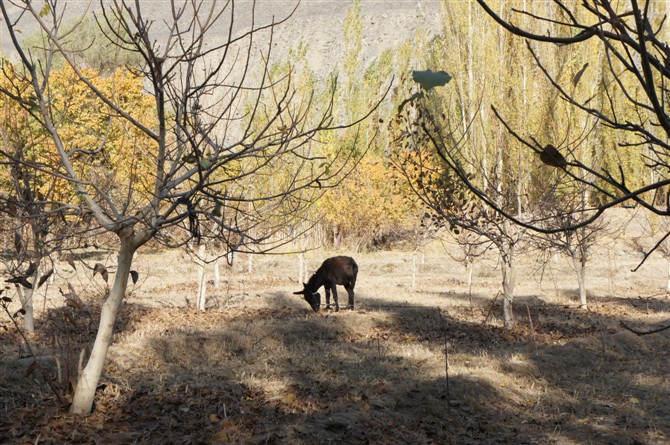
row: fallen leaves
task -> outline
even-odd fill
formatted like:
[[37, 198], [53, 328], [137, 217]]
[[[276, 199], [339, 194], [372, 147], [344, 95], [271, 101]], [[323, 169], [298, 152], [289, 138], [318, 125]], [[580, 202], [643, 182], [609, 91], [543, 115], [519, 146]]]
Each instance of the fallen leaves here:
[[103, 264], [99, 263], [95, 263], [94, 267], [93, 268], [93, 275], [94, 277], [99, 273], [105, 282], [108, 282], [109, 274], [107, 269]]
[[[446, 439], [466, 444], [521, 443], [543, 442], [537, 438], [557, 428], [574, 432], [575, 440], [596, 435], [593, 424], [608, 425], [628, 437], [645, 437], [641, 431], [646, 426], [634, 416], [621, 417], [622, 413], [646, 410], [653, 403], [661, 407], [667, 393], [652, 384], [659, 400], [629, 388], [615, 398], [597, 391], [604, 379], [615, 379], [619, 368], [640, 366], [637, 361], [620, 362], [603, 378], [596, 365], [582, 373], [573, 371], [577, 352], [596, 363], [602, 357], [588, 349], [586, 339], [599, 339], [609, 331], [603, 320], [646, 309], [632, 306], [594, 305], [590, 313], [563, 306], [531, 308], [532, 325], [521, 316], [515, 329], [510, 331], [480, 322], [484, 316], [468, 307], [450, 307], [448, 322], [443, 324], [434, 308], [391, 308], [317, 319], [291, 307], [255, 307], [246, 300], [241, 304], [202, 313], [184, 308], [157, 308], [132, 301], [122, 309], [115, 331], [115, 346], [126, 353], [123, 362], [112, 356], [96, 398], [96, 410], [85, 422], [59, 410], [45, 412], [34, 405], [52, 403], [31, 387], [20, 395], [26, 397], [0, 421], [0, 436], [10, 443], [59, 443], [210, 443], [214, 444], [349, 443], [442, 443]], [[49, 328], [63, 338], [68, 329], [81, 342], [91, 341], [99, 312], [99, 299], [80, 289], [78, 297], [83, 306], [73, 304], [50, 311]], [[450, 341], [452, 400], [445, 399], [442, 359], [445, 335]], [[525, 360], [508, 364], [510, 351]], [[564, 347], [572, 339], [581, 340], [571, 348]], [[193, 290], [186, 285], [180, 285], [180, 293]], [[581, 393], [569, 391], [574, 383]], [[638, 348], [629, 354], [647, 352]], [[532, 386], [541, 380], [541, 390]], [[597, 393], [597, 403], [588, 399]], [[63, 293], [76, 293], [72, 287]]]

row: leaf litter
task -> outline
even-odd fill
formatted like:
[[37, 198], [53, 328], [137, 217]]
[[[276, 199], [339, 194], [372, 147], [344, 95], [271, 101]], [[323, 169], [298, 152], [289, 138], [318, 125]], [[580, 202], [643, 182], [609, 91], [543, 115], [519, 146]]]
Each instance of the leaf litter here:
[[[235, 298], [203, 313], [187, 308], [145, 304], [137, 294], [123, 308], [116, 326], [115, 340], [98, 390], [93, 414], [86, 418], [73, 417], [57, 404], [38, 375], [23, 376], [28, 365], [16, 361], [19, 340], [10, 330], [0, 331], [0, 371], [5, 378], [0, 384], [0, 436], [4, 443], [75, 443], [98, 444], [153, 443], [240, 443], [309, 444], [313, 443], [438, 444], [494, 444], [661, 443], [670, 437], [670, 387], [667, 370], [670, 360], [668, 335], [638, 337], [617, 327], [620, 318], [647, 322], [649, 305], [618, 298], [595, 299], [590, 312], [559, 304], [517, 306], [517, 327], [506, 331], [495, 316], [484, 323], [491, 298], [473, 305], [467, 295], [451, 290], [449, 300], [424, 294], [418, 304], [406, 305], [397, 287], [385, 283], [382, 272], [373, 285], [389, 298], [388, 302], [371, 297], [371, 285], [360, 292], [361, 305], [357, 311], [325, 312], [316, 316], [294, 299], [276, 297], [278, 288], [288, 296], [294, 284], [277, 277], [247, 277]], [[42, 330], [32, 338], [42, 355], [61, 354], [67, 338], [73, 351], [92, 340], [99, 315], [99, 298], [80, 291], [83, 306], [58, 306], [41, 317]], [[195, 287], [178, 284], [144, 289], [147, 298], [159, 293], [194, 291]], [[656, 314], [668, 313], [668, 301], [660, 298], [651, 302]], [[449, 349], [449, 397], [446, 389], [445, 348]], [[392, 295], [399, 295], [402, 304], [395, 304]]]

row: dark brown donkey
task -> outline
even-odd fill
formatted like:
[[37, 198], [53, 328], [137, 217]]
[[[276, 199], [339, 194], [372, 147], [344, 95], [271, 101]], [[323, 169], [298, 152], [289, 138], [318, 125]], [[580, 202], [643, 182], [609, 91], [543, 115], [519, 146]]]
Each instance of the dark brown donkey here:
[[304, 298], [316, 313], [319, 311], [321, 303], [321, 296], [317, 291], [323, 285], [325, 289], [326, 301], [326, 308], [330, 308], [330, 292], [332, 291], [335, 304], [335, 310], [339, 312], [338, 293], [337, 295], [336, 285], [343, 285], [348, 293], [348, 305], [353, 311], [354, 307], [354, 288], [356, 281], [358, 270], [358, 266], [353, 258], [345, 256], [337, 256], [325, 260], [319, 268], [304, 285], [304, 290], [293, 293], [297, 295], [304, 295]]

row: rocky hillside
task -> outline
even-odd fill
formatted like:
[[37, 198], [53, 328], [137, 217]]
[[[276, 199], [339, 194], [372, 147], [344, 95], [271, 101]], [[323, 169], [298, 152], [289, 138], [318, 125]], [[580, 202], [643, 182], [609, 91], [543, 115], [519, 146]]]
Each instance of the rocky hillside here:
[[[344, 22], [352, 2], [347, 0], [303, 0], [296, 6], [298, 0], [257, 0], [254, 20], [257, 25], [270, 23], [274, 19], [278, 21], [286, 17], [296, 7], [293, 16], [276, 30], [273, 42], [273, 53], [276, 58], [284, 56], [287, 50], [302, 40], [308, 44], [308, 57], [313, 69], [320, 74], [326, 74], [335, 68], [343, 56], [343, 32]], [[438, 33], [440, 29], [440, 0], [361, 0], [364, 27], [363, 32], [362, 53], [364, 63], [371, 60], [387, 48], [395, 46], [412, 36], [417, 27], [424, 27]], [[169, 0], [142, 0], [144, 16], [153, 20], [154, 31], [160, 30], [164, 23], [171, 22], [171, 9]], [[98, 1], [69, 0], [58, 5], [67, 4], [66, 17], [74, 20], [84, 14], [91, 15], [100, 7]], [[235, 22], [238, 29], [243, 29], [251, 23], [251, 0], [235, 1]], [[3, 21], [0, 31], [0, 45], [3, 55], [14, 59], [15, 55]], [[19, 23], [21, 36], [25, 37], [35, 34], [35, 28], [23, 18]], [[222, 25], [221, 38], [225, 38], [228, 29]], [[18, 16], [16, 9], [10, 6], [10, 15]]]
[[[290, 47], [301, 39], [308, 43], [309, 59], [313, 69], [321, 74], [330, 72], [343, 57], [343, 38], [344, 22], [352, 1], [303, 0], [292, 19], [278, 30], [276, 48]], [[388, 1], [372, 0], [362, 0], [363, 27], [362, 53], [364, 64], [379, 55], [384, 49], [397, 46], [412, 36], [418, 27], [425, 27], [437, 33], [440, 29], [440, 2], [436, 0], [392, 0]], [[261, 7], [289, 3], [269, 0], [262, 3]]]

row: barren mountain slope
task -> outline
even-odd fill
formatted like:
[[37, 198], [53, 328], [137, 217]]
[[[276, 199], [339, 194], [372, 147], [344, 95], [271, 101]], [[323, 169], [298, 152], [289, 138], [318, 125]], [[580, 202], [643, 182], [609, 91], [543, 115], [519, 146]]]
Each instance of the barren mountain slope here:
[[[323, 76], [334, 69], [343, 56], [343, 32], [344, 22], [352, 2], [347, 0], [302, 0], [298, 5], [296, 0], [257, 0], [253, 21], [258, 26], [284, 19], [296, 8], [292, 17], [277, 28], [273, 40], [273, 54], [275, 58], [282, 58], [289, 49], [301, 40], [308, 44], [308, 57], [313, 69]], [[363, 23], [362, 54], [364, 62], [368, 62], [387, 48], [395, 46], [412, 36], [418, 26], [439, 32], [440, 26], [440, 2], [436, 0], [361, 0]], [[172, 12], [169, 0], [143, 0], [141, 3], [144, 17], [153, 21], [152, 30], [162, 36], [166, 31], [165, 24], [172, 22]], [[93, 15], [99, 8], [99, 3], [77, 0], [68, 0], [66, 6], [68, 19], [74, 20], [84, 14]], [[240, 1], [235, 3], [235, 29], [239, 31], [248, 28], [252, 21], [251, 1]], [[14, 59], [16, 55], [3, 22], [0, 31], [0, 45], [3, 55]], [[28, 21], [33, 22], [28, 17], [19, 22], [20, 38], [25, 38], [34, 34], [35, 30]], [[221, 39], [225, 38], [228, 31], [225, 18], [221, 24]], [[256, 41], [257, 46], [265, 48], [268, 42]], [[10, 15], [17, 17], [16, 9], [10, 6]]]

